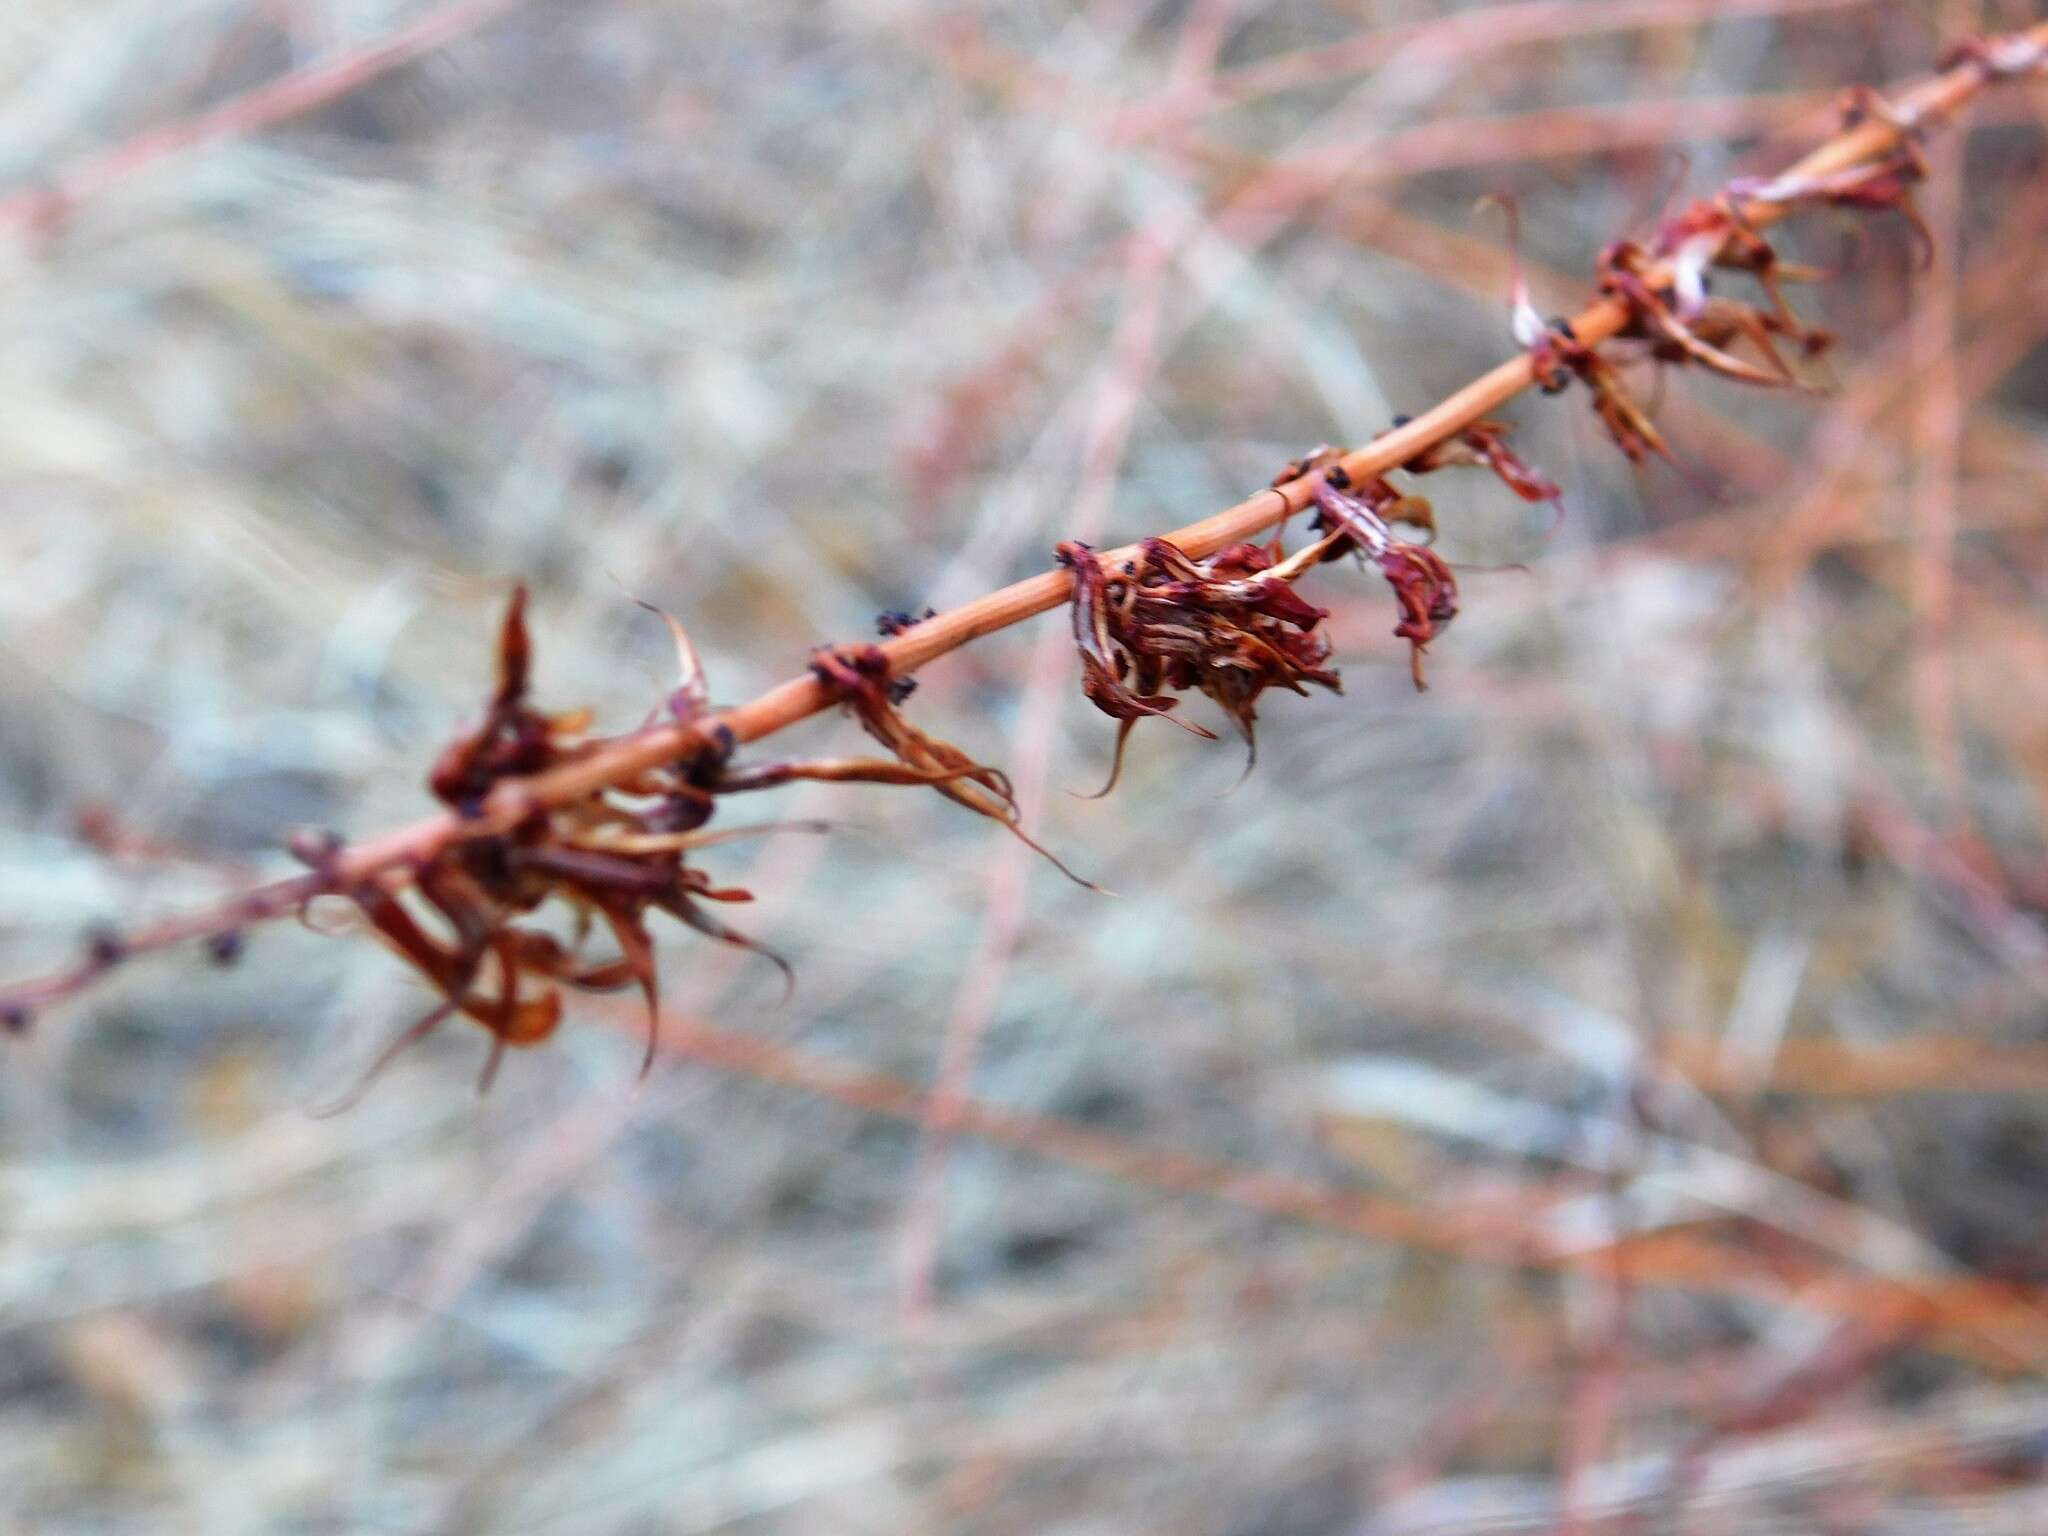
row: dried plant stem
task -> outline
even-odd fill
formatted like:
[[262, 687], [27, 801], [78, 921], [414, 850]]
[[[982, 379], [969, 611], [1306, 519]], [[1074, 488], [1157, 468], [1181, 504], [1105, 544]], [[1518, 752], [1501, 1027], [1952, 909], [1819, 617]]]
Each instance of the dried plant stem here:
[[[149, 924], [89, 948], [69, 969], [0, 992], [0, 1022], [23, 1022], [35, 1009], [74, 993], [135, 953], [226, 933], [298, 911], [315, 895], [372, 882], [398, 887], [451, 846], [466, 839], [500, 836], [543, 809], [567, 805], [677, 760], [723, 731], [739, 744], [760, 740], [839, 703], [840, 699], [808, 671], [740, 706], [684, 724], [659, 725], [613, 739], [579, 760], [547, 772], [498, 784], [471, 816], [448, 812], [357, 844], [324, 851], [312, 872], [255, 889], [221, 905]], [[1818, 178], [1875, 160], [1897, 146], [1905, 134], [1945, 121], [1993, 81], [2036, 68], [2048, 45], [2048, 22], [1986, 45], [2005, 64], [2000, 69], [1972, 56], [1898, 94], [1788, 168], [1785, 178]], [[1535, 383], [1533, 361], [1524, 353], [1504, 362], [1413, 419], [1336, 460], [1355, 482], [1369, 482], [1462, 433]], [[1057, 567], [923, 621], [879, 647], [893, 676], [902, 676], [957, 648], [1068, 603], [1074, 577]], [[1164, 536], [1193, 560], [1201, 560], [1306, 510], [1313, 504], [1316, 478], [1304, 475]], [[1624, 299], [1608, 296], [1591, 303], [1568, 322], [1579, 343], [1597, 349], [1626, 329], [1633, 315]], [[1787, 205], [1749, 199], [1736, 204], [1744, 222], [1759, 230], [1785, 217]], [[1141, 547], [1134, 544], [1100, 554], [1106, 566], [1136, 558]], [[1643, 271], [1646, 282], [1669, 280], [1668, 265]]]
[[[949, 1101], [911, 1081], [695, 1018], [669, 1014], [664, 1017], [661, 1045], [666, 1054], [929, 1130], [940, 1123], [953, 1133], [1164, 1192], [1201, 1197], [1259, 1214], [1471, 1261], [1547, 1269], [1594, 1270], [1626, 1282], [1705, 1295], [1757, 1298], [1774, 1294], [1760, 1280], [1754, 1256], [1688, 1230], [1668, 1229], [1622, 1234], [1603, 1245], [1561, 1248], [1541, 1222], [1455, 1212], [1201, 1156], [1168, 1146], [1129, 1139], [1087, 1125], [958, 1094]], [[1958, 1355], [1994, 1364], [2036, 1364], [2048, 1356], [2048, 1328], [2041, 1289], [1995, 1283], [1962, 1273], [1907, 1276], [1846, 1273], [1822, 1263], [1781, 1273], [1779, 1297], [1799, 1308], [1888, 1332], [1925, 1330], [1929, 1341]]]

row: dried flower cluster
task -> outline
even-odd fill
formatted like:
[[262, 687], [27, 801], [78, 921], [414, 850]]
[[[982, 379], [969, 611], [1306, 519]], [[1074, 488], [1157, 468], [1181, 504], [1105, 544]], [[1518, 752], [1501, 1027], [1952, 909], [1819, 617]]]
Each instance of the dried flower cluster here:
[[[1393, 530], [1402, 524], [1436, 534], [1431, 501], [1396, 488], [1387, 475], [1356, 479], [1342, 466], [1338, 450], [1325, 446], [1286, 466], [1272, 482], [1275, 488], [1306, 478], [1313, 482], [1315, 542], [1289, 557], [1279, 534], [1267, 544], [1239, 543], [1197, 562], [1163, 537], [1145, 540], [1135, 558], [1107, 566], [1084, 543], [1063, 542], [1054, 553], [1073, 574], [1070, 611], [1085, 696], [1118, 723], [1111, 773], [1098, 798], [1118, 782], [1130, 731], [1141, 718], [1164, 717], [1200, 738], [1214, 739], [1212, 732], [1176, 714], [1177, 694], [1197, 690], [1220, 704], [1247, 742], [1247, 773], [1256, 761], [1256, 700], [1270, 686], [1305, 695], [1307, 683], [1342, 692], [1323, 624], [1330, 612], [1301, 599], [1293, 585], [1316, 565], [1351, 555], [1376, 567], [1392, 589], [1400, 615], [1393, 634], [1411, 641], [1411, 673], [1418, 691], [1425, 687], [1421, 659], [1428, 642], [1458, 614], [1457, 582], [1448, 564], [1425, 544], [1399, 539]], [[1559, 486], [1519, 457], [1505, 442], [1510, 427], [1484, 418], [1408, 459], [1399, 469], [1417, 475], [1452, 466], [1485, 467], [1525, 501], [1561, 503]]]
[[[1991, 80], [2042, 71], [2046, 27], [1953, 50], [1944, 74], [1889, 104], [1865, 91], [1852, 98], [1845, 136], [1779, 177], [1738, 181], [1673, 213], [1645, 240], [1612, 243], [1597, 260], [1599, 299], [1573, 320], [1540, 318], [1515, 268], [1511, 324], [1528, 364], [1496, 370], [1378, 449], [1316, 451], [1274, 480], [1280, 511], [1257, 497], [1206, 523], [1105, 556], [1075, 541], [1056, 548], [1068, 579], [1022, 582], [948, 615], [883, 614], [882, 644], [820, 650], [803, 678], [736, 709], [714, 710], [690, 639], [671, 618], [682, 676], [663, 707], [639, 733], [593, 738], [587, 713], [545, 714], [528, 704], [531, 658], [523, 591], [514, 595], [497, 636], [497, 682], [481, 720], [442, 751], [428, 778], [442, 816], [365, 846], [311, 838], [294, 846], [312, 873], [247, 892], [227, 905], [125, 934], [96, 928], [69, 970], [0, 994], [0, 1028], [25, 1030], [32, 1009], [80, 991], [141, 950], [203, 939], [223, 964], [236, 956], [245, 927], [337, 896], [426, 979], [440, 1001], [399, 1037], [364, 1078], [456, 1014], [490, 1034], [487, 1086], [507, 1049], [545, 1041], [561, 1022], [564, 991], [640, 990], [648, 1007], [648, 1061], [655, 1050], [659, 991], [649, 919], [659, 912], [719, 942], [767, 954], [712, 913], [712, 906], [749, 900], [748, 892], [718, 885], [691, 861], [706, 848], [765, 829], [708, 830], [720, 796], [808, 779], [923, 786], [992, 821], [1058, 864], [1022, 827], [1016, 795], [1004, 773], [907, 722], [908, 669], [986, 632], [1067, 602], [1087, 698], [1119, 723], [1106, 793], [1117, 783], [1132, 726], [1158, 716], [1210, 740], [1214, 733], [1175, 712], [1187, 692], [1211, 698], [1239, 729], [1255, 761], [1257, 704], [1268, 688], [1340, 690], [1322, 609], [1294, 590], [1308, 572], [1349, 554], [1389, 583], [1419, 689], [1424, 651], [1460, 611], [1456, 577], [1435, 550], [1432, 504], [1392, 480], [1464, 465], [1486, 469], [1524, 501], [1560, 503], [1559, 487], [1507, 447], [1507, 427], [1485, 415], [1531, 383], [1551, 394], [1581, 380], [1605, 429], [1633, 462], [1671, 452], [1620, 371], [1631, 356], [1660, 365], [1694, 365], [1749, 385], [1811, 389], [1796, 367], [1823, 354], [1831, 339], [1796, 316], [1780, 285], [1823, 275], [1783, 261], [1762, 230], [1792, 211], [1827, 208], [1901, 214], [1930, 247], [1911, 194], [1927, 170], [1917, 142], [1927, 124]], [[890, 756], [735, 765], [736, 747], [835, 703], [846, 708]], [[1298, 551], [1243, 540], [1306, 510], [1317, 536]], [[1720, 272], [1749, 277], [1754, 301], [1712, 292]], [[1515, 204], [1502, 198], [1511, 253], [1519, 240]]]
[[1249, 769], [1256, 756], [1256, 703], [1263, 691], [1275, 685], [1305, 695], [1308, 683], [1341, 692], [1322, 625], [1329, 611], [1306, 602], [1293, 591], [1293, 581], [1325, 556], [1343, 535], [1333, 534], [1287, 558], [1277, 539], [1269, 545], [1237, 544], [1200, 563], [1163, 538], [1147, 539], [1136, 558], [1106, 570], [1089, 546], [1078, 542], [1061, 543], [1055, 556], [1073, 572], [1072, 623], [1087, 698], [1119, 723], [1111, 772], [1098, 796], [1108, 794], [1120, 777], [1127, 737], [1137, 720], [1163, 715], [1197, 736], [1213, 739], [1213, 732], [1171, 714], [1179, 701], [1167, 692], [1198, 691], [1217, 702], [1247, 741]]
[[[391, 1043], [344, 1102], [349, 1102], [396, 1056], [457, 1013], [481, 1025], [493, 1038], [479, 1086], [487, 1089], [507, 1048], [532, 1046], [550, 1037], [562, 1016], [562, 988], [601, 993], [638, 986], [647, 1004], [646, 1072], [658, 1039], [659, 985], [648, 918], [659, 912], [712, 939], [762, 955], [794, 982], [786, 961], [718, 919], [705, 904], [749, 902], [749, 891], [717, 884], [688, 858], [700, 850], [774, 829], [824, 830], [823, 823], [766, 823], [709, 831], [720, 795], [771, 788], [800, 780], [927, 786], [1016, 830], [1014, 802], [1004, 777], [904, 723], [893, 706], [909, 691], [871, 648], [823, 655], [817, 663], [898, 759], [834, 758], [737, 766], [731, 732], [717, 725], [687, 737], [688, 749], [670, 761], [567, 803], [534, 807], [503, 834], [459, 840], [409, 870], [400, 890], [385, 882], [322, 879], [321, 890], [347, 897], [375, 933], [421, 974], [442, 1000]], [[445, 747], [428, 776], [429, 791], [455, 814], [474, 818], [497, 787], [585, 759], [604, 744], [588, 736], [589, 712], [547, 715], [528, 705], [531, 652], [522, 588], [513, 595], [499, 630], [496, 686], [481, 720]], [[682, 677], [665, 704], [671, 719], [688, 727], [712, 713], [702, 670], [685, 630], [664, 613], [676, 643]], [[572, 927], [567, 939], [523, 922], [552, 901], [566, 909]], [[316, 840], [294, 849], [319, 874], [336, 847]], [[592, 958], [585, 952], [601, 927], [617, 952]]]
[[[660, 910], [721, 941], [754, 947], [707, 912], [702, 903], [747, 901], [748, 892], [718, 887], [686, 857], [717, 838], [702, 830], [711, 817], [725, 757], [714, 740], [689, 758], [569, 805], [535, 809], [502, 835], [457, 842], [409, 872], [414, 904], [384, 882], [334, 883], [374, 931], [425, 978], [442, 1000], [387, 1047], [356, 1092], [401, 1051], [458, 1012], [483, 1026], [493, 1039], [480, 1084], [488, 1087], [506, 1048], [534, 1045], [552, 1035], [562, 1014], [561, 988], [604, 992], [639, 985], [649, 1009], [647, 1063], [654, 1053], [658, 986], [647, 916]], [[588, 712], [546, 715], [528, 704], [531, 652], [522, 588], [509, 603], [497, 641], [497, 683], [482, 719], [443, 749], [428, 778], [431, 793], [459, 815], [474, 816], [496, 785], [561, 766], [590, 752]], [[701, 679], [686, 639], [677, 630], [686, 668], [670, 705], [680, 715], [704, 708]], [[573, 917], [569, 940], [519, 921], [558, 898]], [[600, 926], [611, 935], [618, 954], [593, 960], [585, 952], [592, 929]], [[318, 872], [333, 849], [303, 844], [296, 852]], [[441, 933], [421, 921], [430, 913]]]
[[[1660, 364], [1697, 365], [1736, 381], [1759, 386], [1815, 389], [1787, 362], [1781, 343], [1809, 361], [1832, 346], [1831, 334], [1801, 321], [1785, 298], [1781, 283], [1818, 281], [1823, 270], [1786, 262], [1758, 227], [1763, 217], [1816, 208], [1897, 213], [1909, 221], [1925, 261], [1932, 258], [1933, 238], [1912, 200], [1913, 189], [1927, 175], [1918, 118], [1895, 111], [1873, 91], [1852, 91], [1844, 111], [1846, 130], [1874, 118], [1894, 130], [1889, 149], [1876, 158], [1834, 170], [1732, 180], [1717, 194], [1692, 202], [1666, 218], [1647, 242], [1617, 241], [1601, 251], [1597, 264], [1599, 292], [1625, 307], [1617, 341], [1641, 344], [1643, 355]], [[1535, 383], [1546, 393], [1560, 392], [1575, 377], [1587, 385], [1597, 417], [1624, 454], [1639, 464], [1652, 453], [1670, 460], [1670, 448], [1626, 387], [1616, 363], [1582, 341], [1568, 320], [1542, 320], [1530, 302], [1517, 257], [1511, 301], [1512, 331], [1530, 354]], [[1957, 55], [1989, 75], [2039, 67], [2032, 54], [2024, 67], [1987, 44]], [[1710, 279], [1716, 270], [1747, 274], [1760, 290], [1760, 303], [1715, 294]], [[1496, 197], [1508, 216], [1511, 249], [1518, 244], [1518, 221], [1512, 200]]]
[[1313, 488], [1319, 526], [1334, 530], [1330, 537], [1339, 541], [1339, 550], [1354, 549], [1362, 559], [1376, 565], [1394, 593], [1400, 617], [1393, 634], [1410, 642], [1411, 675], [1418, 691], [1426, 687], [1421, 660], [1428, 643], [1458, 614], [1458, 589], [1449, 565], [1427, 545], [1396, 538], [1393, 527], [1402, 521], [1434, 531], [1434, 512], [1427, 500], [1395, 493], [1383, 478], [1358, 483], [1338, 464], [1322, 469]]

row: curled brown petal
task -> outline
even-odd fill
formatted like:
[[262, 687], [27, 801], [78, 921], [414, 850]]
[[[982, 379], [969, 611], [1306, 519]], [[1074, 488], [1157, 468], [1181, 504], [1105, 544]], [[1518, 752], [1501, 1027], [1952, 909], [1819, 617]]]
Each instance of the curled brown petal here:
[[640, 1075], [643, 1080], [651, 1072], [658, 1047], [660, 1026], [659, 1001], [659, 980], [654, 958], [652, 941], [637, 910], [625, 904], [607, 901], [598, 903], [597, 910], [604, 919], [620, 949], [622, 957], [642, 993], [646, 1011], [646, 1039]]
[[888, 659], [873, 645], [842, 650], [824, 650], [813, 656], [813, 672], [835, 693], [874, 739], [884, 745], [905, 765], [926, 777], [921, 780], [942, 796], [1004, 826], [1010, 833], [1078, 884], [1099, 892], [1103, 888], [1080, 876], [1021, 828], [1021, 816], [1010, 781], [1000, 770], [978, 762], [951, 744], [930, 737], [905, 720], [891, 697]]
[[[1341, 527], [1289, 559], [1280, 557], [1277, 545], [1237, 544], [1199, 562], [1166, 539], [1146, 540], [1137, 559], [1111, 572], [1084, 545], [1062, 544], [1055, 556], [1075, 573], [1070, 605], [1086, 698], [1119, 722], [1109, 776], [1093, 799], [1107, 794], [1120, 779], [1131, 728], [1141, 718], [1163, 717], [1212, 740], [1213, 733], [1168, 713], [1178, 702], [1164, 690], [1200, 691], [1220, 706], [1248, 743], [1248, 767], [1256, 758], [1256, 700], [1266, 688], [1278, 685], [1301, 694], [1306, 682], [1337, 688], [1337, 675], [1323, 666], [1329, 649], [1319, 630], [1329, 611], [1304, 601], [1293, 589], [1293, 581], [1353, 539]], [[1289, 471], [1321, 460], [1320, 451]]]
[[687, 723], [706, 711], [709, 705], [708, 685], [702, 664], [693, 642], [684, 627], [674, 615], [652, 604], [636, 598], [637, 605], [661, 618], [671, 633], [678, 657], [678, 682], [669, 697], [669, 711], [677, 720]]
[[661, 908], [699, 933], [729, 946], [741, 949], [767, 960], [780, 972], [783, 979], [785, 1002], [795, 991], [795, 972], [781, 954], [712, 917], [687, 896], [677, 894], [664, 899], [660, 904]]
[[[1504, 423], [1484, 419], [1409, 460], [1405, 468], [1420, 474], [1453, 465], [1472, 465], [1488, 469], [1524, 501], [1561, 503], [1562, 491], [1553, 480], [1521, 458], [1505, 441], [1511, 429]], [[1386, 513], [1387, 521], [1407, 520], [1397, 514]], [[1434, 531], [1433, 519], [1427, 526]]]
[[1456, 581], [1448, 565], [1432, 549], [1395, 541], [1378, 557], [1381, 570], [1395, 593], [1401, 616], [1393, 634], [1411, 641], [1411, 673], [1417, 690], [1426, 689], [1422, 668], [1422, 655], [1429, 641], [1458, 614]]

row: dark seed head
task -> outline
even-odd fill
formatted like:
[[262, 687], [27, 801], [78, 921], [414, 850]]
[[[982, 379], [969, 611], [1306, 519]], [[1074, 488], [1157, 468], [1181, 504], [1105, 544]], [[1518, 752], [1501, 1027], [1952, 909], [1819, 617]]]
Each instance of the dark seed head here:
[[463, 844], [463, 858], [465, 866], [478, 880], [487, 886], [501, 887], [513, 878], [515, 856], [518, 850], [502, 838], [484, 838]]
[[213, 936], [207, 941], [207, 952], [211, 962], [220, 967], [232, 966], [241, 957], [245, 946], [243, 935], [237, 931], [230, 930]]

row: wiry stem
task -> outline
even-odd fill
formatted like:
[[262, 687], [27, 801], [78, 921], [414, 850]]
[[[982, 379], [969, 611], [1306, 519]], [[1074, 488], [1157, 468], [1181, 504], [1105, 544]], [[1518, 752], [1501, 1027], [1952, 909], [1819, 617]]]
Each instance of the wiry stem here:
[[[20, 1029], [36, 1009], [80, 991], [130, 956], [184, 942], [233, 934], [250, 925], [294, 913], [315, 896], [373, 883], [396, 889], [459, 841], [502, 835], [541, 811], [571, 804], [692, 754], [722, 735], [739, 745], [766, 738], [841, 701], [808, 671], [737, 707], [682, 723], [660, 724], [612, 739], [569, 764], [532, 776], [500, 782], [470, 814], [447, 812], [358, 844], [298, 850], [313, 866], [307, 874], [256, 888], [225, 903], [90, 941], [83, 957], [65, 970], [0, 991], [0, 1025]], [[1949, 117], [1992, 81], [2039, 72], [2048, 53], [2048, 22], [1961, 50], [1953, 66], [1879, 104], [1768, 183], [1754, 183], [1730, 201], [1741, 224], [1756, 231], [1782, 220], [1794, 206], [1781, 189], [1867, 165]], [[1333, 460], [1356, 482], [1370, 482], [1463, 433], [1536, 382], [1536, 365], [1526, 352], [1502, 363], [1404, 424]], [[1074, 577], [1056, 567], [918, 623], [879, 646], [891, 676], [904, 676], [958, 647], [1068, 603]], [[1313, 506], [1318, 475], [1306, 473], [1163, 537], [1198, 562]], [[1569, 320], [1570, 333], [1583, 348], [1597, 349], [1627, 329], [1636, 314], [1625, 297], [1597, 298]], [[1651, 287], [1671, 282], [1675, 263], [1664, 259], [1636, 274]], [[1134, 543], [1096, 556], [1111, 568], [1140, 555]]]

